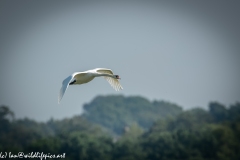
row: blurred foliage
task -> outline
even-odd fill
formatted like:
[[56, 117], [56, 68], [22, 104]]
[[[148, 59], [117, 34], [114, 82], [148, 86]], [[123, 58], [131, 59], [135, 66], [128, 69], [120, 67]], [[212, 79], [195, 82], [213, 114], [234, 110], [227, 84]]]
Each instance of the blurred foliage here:
[[137, 124], [145, 130], [150, 128], [155, 121], [161, 119], [168, 117], [172, 117], [182, 112], [182, 108], [175, 104], [167, 102], [161, 101], [157, 101], [151, 102], [145, 98], [137, 96], [133, 97], [133, 96], [129, 97], [119, 96], [97, 96], [93, 101], [88, 104], [83, 105], [85, 112], [82, 116], [88, 120], [92, 122], [100, 125], [105, 127], [116, 134], [120, 135], [123, 133], [126, 126], [130, 126], [135, 123]]
[[[66, 153], [66, 160], [97, 160], [101, 159], [108, 160], [217, 160], [240, 160], [240, 102], [227, 107], [217, 102], [210, 102], [208, 111], [200, 108], [195, 108], [190, 110], [184, 111], [178, 106], [174, 104], [161, 101], [150, 102], [146, 99], [139, 97], [107, 96], [99, 96], [90, 103], [85, 105], [86, 113], [81, 116], [75, 116], [71, 118], [60, 120], [51, 119], [45, 123], [41, 123], [26, 118], [16, 120], [12, 111], [6, 106], [0, 106], [0, 152], [9, 152], [16, 153], [20, 151], [25, 153], [36, 152], [41, 152], [55, 154], [59, 154]], [[105, 129], [110, 130], [115, 134], [109, 134]], [[94, 120], [88, 118], [96, 116]], [[146, 111], [146, 117], [143, 116]]]

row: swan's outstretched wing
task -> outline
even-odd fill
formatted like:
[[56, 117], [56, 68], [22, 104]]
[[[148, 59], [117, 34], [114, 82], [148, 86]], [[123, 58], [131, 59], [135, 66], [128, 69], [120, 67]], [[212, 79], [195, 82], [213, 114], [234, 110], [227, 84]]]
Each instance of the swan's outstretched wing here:
[[[117, 79], [106, 76], [104, 76], [104, 77], [115, 90], [118, 91], [122, 89], [123, 89], [123, 88], [120, 83]], [[99, 68], [95, 69], [96, 72], [101, 73], [113, 75], [113, 73], [111, 69], [102, 68]]]
[[60, 90], [58, 100], [58, 102], [59, 104], [65, 92], [68, 87], [70, 82], [74, 79], [74, 76], [72, 75], [68, 77], [62, 82], [62, 86]]
[[109, 74], [113, 75], [113, 73], [111, 69], [101, 68], [96, 68], [95, 71], [99, 73], [102, 73]]
[[106, 77], [104, 77], [115, 90], [118, 91], [122, 89], [123, 89], [123, 88], [118, 80], [110, 77], [104, 76]]

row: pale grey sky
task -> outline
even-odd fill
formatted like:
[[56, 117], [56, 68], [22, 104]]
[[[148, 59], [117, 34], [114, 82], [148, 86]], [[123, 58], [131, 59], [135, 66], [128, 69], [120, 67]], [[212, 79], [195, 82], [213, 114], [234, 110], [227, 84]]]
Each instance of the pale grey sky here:
[[[89, 102], [97, 95], [121, 94], [126, 96], [135, 95], [143, 96], [151, 100], [165, 100], [179, 104], [186, 109], [198, 106], [206, 107], [210, 101], [218, 101], [224, 104], [228, 105], [240, 100], [240, 78], [239, 71], [240, 49], [239, 45], [240, 37], [239, 3], [214, 1], [189, 2], [185, 1], [160, 2], [152, 1], [104, 1], [100, 2], [66, 1], [15, 1], [1, 0], [0, 5], [0, 72], [1, 76], [0, 91], [0, 104], [8, 105], [15, 113], [17, 118], [27, 117], [43, 121], [47, 120], [51, 117], [59, 119], [81, 113], [83, 104]], [[121, 83], [124, 89], [119, 92], [114, 91], [103, 78], [97, 78], [85, 85], [69, 87], [62, 100], [60, 106], [57, 102], [58, 93], [65, 78], [74, 72], [92, 69], [97, 67], [110, 68], [122, 78]]]

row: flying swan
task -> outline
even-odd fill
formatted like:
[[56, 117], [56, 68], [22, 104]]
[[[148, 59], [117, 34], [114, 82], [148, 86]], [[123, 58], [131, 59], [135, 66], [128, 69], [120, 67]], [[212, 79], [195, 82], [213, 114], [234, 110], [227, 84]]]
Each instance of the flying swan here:
[[111, 69], [101, 68], [97, 68], [95, 69], [82, 72], [76, 72], [71, 75], [64, 80], [63, 79], [62, 85], [62, 89], [61, 87], [58, 99], [58, 102], [59, 104], [63, 96], [69, 85], [77, 85], [87, 83], [94, 79], [96, 77], [98, 77], [103, 76], [116, 91], [123, 89], [123, 88], [120, 84], [118, 80], [119, 79], [120, 79], [119, 75], [114, 75]]

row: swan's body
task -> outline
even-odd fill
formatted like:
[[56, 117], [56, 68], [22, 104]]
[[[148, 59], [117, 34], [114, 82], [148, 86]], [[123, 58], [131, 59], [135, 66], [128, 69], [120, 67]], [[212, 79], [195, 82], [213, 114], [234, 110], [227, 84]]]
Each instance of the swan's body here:
[[76, 72], [71, 75], [65, 79], [62, 83], [62, 87], [60, 90], [59, 96], [58, 98], [58, 102], [59, 104], [63, 96], [69, 85], [78, 85], [90, 82], [92, 80], [96, 77], [98, 77], [103, 76], [110, 84], [116, 91], [123, 89], [118, 80], [119, 79], [120, 79], [118, 75], [114, 75], [112, 71], [110, 69], [102, 68], [97, 68], [95, 69], [82, 72]]

